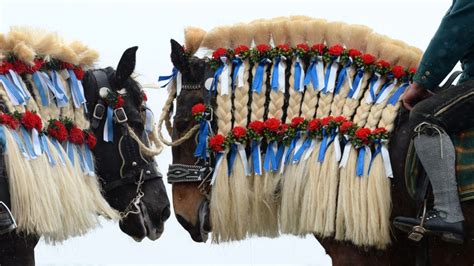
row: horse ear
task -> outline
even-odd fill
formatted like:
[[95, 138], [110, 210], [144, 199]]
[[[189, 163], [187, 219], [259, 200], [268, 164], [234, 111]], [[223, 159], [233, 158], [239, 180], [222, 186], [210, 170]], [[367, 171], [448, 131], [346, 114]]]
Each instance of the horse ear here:
[[118, 64], [116, 71], [116, 76], [115, 76], [117, 84], [119, 86], [123, 85], [126, 80], [130, 77], [133, 72], [135, 68], [136, 60], [136, 52], [138, 48], [139, 47], [135, 46], [129, 48], [125, 50]]
[[177, 68], [180, 72], [184, 72], [185, 70], [188, 66], [188, 60], [187, 60], [183, 46], [173, 39], [170, 40], [171, 46], [171, 60], [175, 68]]

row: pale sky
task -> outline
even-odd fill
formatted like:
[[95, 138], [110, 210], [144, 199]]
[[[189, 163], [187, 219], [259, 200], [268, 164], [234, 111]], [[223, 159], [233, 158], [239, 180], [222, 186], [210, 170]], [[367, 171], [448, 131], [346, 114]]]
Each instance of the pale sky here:
[[[0, 31], [5, 32], [13, 25], [28, 25], [58, 32], [67, 40], [78, 39], [100, 52], [99, 67], [115, 66], [124, 50], [131, 46], [138, 45], [136, 73], [140, 74], [139, 80], [144, 83], [155, 83], [159, 75], [169, 74], [171, 70], [169, 38], [183, 42], [183, 29], [187, 26], [194, 26], [209, 30], [216, 26], [249, 21], [260, 18], [293, 15], [305, 15], [335, 21], [362, 24], [372, 27], [375, 31], [404, 41], [424, 50], [439, 24], [441, 18], [451, 4], [450, 0], [372, 0], [345, 1], [337, 0], [283, 0], [261, 1], [254, 0], [226, 1], [192, 0], [142, 1], [123, 0], [117, 1], [47, 1], [0, 0]], [[54, 265], [179, 264], [195, 264], [210, 265], [234, 264], [253, 265], [259, 264], [314, 265], [331, 265], [331, 260], [313, 236], [302, 238], [286, 236], [275, 239], [253, 238], [241, 242], [216, 245], [208, 243], [194, 243], [172, 214], [166, 225], [162, 237], [154, 242], [147, 239], [137, 243], [120, 231], [117, 224], [104, 221], [101, 227], [85, 236], [68, 240], [61, 245], [53, 246], [40, 242], [36, 249], [36, 260], [38, 265]], [[148, 90], [149, 101], [157, 117], [166, 97], [166, 90]], [[171, 160], [171, 151], [167, 148], [156, 160], [164, 174]], [[171, 199], [171, 186], [167, 184], [168, 194]]]

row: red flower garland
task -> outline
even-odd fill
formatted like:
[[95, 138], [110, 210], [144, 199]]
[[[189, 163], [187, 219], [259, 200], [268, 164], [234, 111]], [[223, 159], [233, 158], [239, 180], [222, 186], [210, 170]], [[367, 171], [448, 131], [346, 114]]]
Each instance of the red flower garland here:
[[70, 128], [69, 133], [69, 140], [70, 142], [78, 145], [82, 145], [84, 143], [84, 139], [85, 140], [83, 131], [79, 128], [76, 126], [74, 125]]
[[91, 131], [85, 130], [84, 133], [86, 141], [86, 143], [91, 151], [92, 150], [95, 148], [95, 147], [97, 143], [97, 139], [93, 133]]
[[352, 58], [354, 59], [356, 57], [360, 57], [362, 54], [359, 50], [352, 48], [348, 50], [348, 55]]
[[315, 52], [319, 55], [322, 55], [324, 52], [326, 48], [326, 46], [324, 44], [320, 43], [321, 44], [315, 44], [311, 47], [311, 51]]
[[270, 50], [271, 48], [272, 47], [266, 44], [260, 44], [256, 46], [257, 51], [263, 54], [264, 53]]
[[391, 71], [394, 76], [394, 78], [397, 78], [398, 79], [405, 75], [406, 73], [403, 67], [398, 65], [397, 65], [393, 67]]
[[37, 114], [33, 112], [27, 111], [22, 115], [21, 122], [24, 127], [29, 130], [35, 129], [39, 132], [41, 132], [43, 127], [41, 117]]
[[48, 135], [55, 138], [56, 139], [60, 142], [66, 141], [68, 138], [68, 132], [65, 125], [60, 121], [58, 120], [50, 120], [47, 130]]
[[220, 152], [224, 150], [225, 148], [225, 138], [223, 135], [219, 134], [217, 134], [209, 139], [209, 147], [212, 151], [216, 152]]
[[5, 113], [1, 113], [3, 114], [0, 114], [0, 123], [5, 125], [14, 130], [16, 130], [18, 127], [20, 122], [13, 116]]
[[262, 136], [263, 132], [265, 128], [265, 126], [264, 122], [260, 121], [252, 121], [249, 125], [249, 130], [253, 131], [255, 133], [260, 136]]
[[239, 56], [249, 51], [249, 47], [245, 45], [240, 45], [234, 49], [234, 51], [235, 55], [239, 55]]
[[376, 59], [376, 57], [370, 54], [365, 54], [361, 56], [362, 62], [366, 65], [370, 65], [374, 63], [375, 63]]
[[227, 51], [228, 53], [227, 49], [223, 48], [218, 48], [218, 49], [214, 51], [212, 55], [214, 60], [220, 60], [221, 57], [226, 56], [227, 56]]
[[13, 69], [13, 64], [9, 63], [11, 62], [6, 61], [2, 61], [0, 64], [0, 74], [4, 75], [10, 72], [8, 71], [12, 69]]
[[340, 44], [336, 44], [336, 45], [331, 46], [328, 51], [331, 56], [340, 56], [344, 50], [344, 49]]
[[265, 129], [271, 132], [278, 132], [281, 126], [281, 121], [279, 119], [273, 118], [268, 118], [264, 123]]

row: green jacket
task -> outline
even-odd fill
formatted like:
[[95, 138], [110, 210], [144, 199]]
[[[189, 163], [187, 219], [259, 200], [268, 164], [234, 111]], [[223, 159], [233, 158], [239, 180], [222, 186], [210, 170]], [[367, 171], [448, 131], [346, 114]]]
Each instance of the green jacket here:
[[453, 0], [453, 4], [443, 18], [439, 27], [424, 54], [413, 80], [428, 89], [435, 89], [451, 71], [458, 61], [461, 61], [463, 73], [459, 82], [461, 83], [470, 79], [474, 79], [474, 0]]

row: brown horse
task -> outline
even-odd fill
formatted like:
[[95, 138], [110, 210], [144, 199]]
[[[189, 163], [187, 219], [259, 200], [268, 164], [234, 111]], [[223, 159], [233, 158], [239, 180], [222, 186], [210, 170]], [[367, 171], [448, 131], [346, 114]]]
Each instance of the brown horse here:
[[[329, 239], [318, 239], [331, 257], [334, 265], [412, 265], [416, 263], [420, 265], [430, 262], [434, 265], [472, 265], [474, 261], [472, 253], [474, 249], [474, 231], [470, 230], [469, 235], [464, 245], [460, 246], [445, 243], [435, 239], [429, 239], [427, 244], [428, 248], [427, 260], [423, 260], [422, 255], [425, 250], [420, 248], [420, 244], [415, 243], [407, 239], [407, 234], [392, 229], [393, 236], [391, 245], [385, 250], [357, 247], [350, 243], [342, 242]], [[172, 135], [173, 140], [180, 139], [196, 125], [190, 112], [193, 105], [204, 101], [204, 96], [209, 93], [205, 87], [207, 79], [214, 75], [208, 60], [195, 57], [187, 57], [181, 45], [171, 39], [171, 59], [175, 68], [181, 72], [183, 88], [181, 92], [176, 98], [176, 112], [174, 117]], [[209, 222], [202, 218], [207, 216], [207, 210], [203, 210], [203, 206], [207, 206], [207, 197], [200, 188], [201, 182], [180, 182], [172, 184], [173, 199], [175, 214], [180, 223], [190, 234], [194, 241], [201, 242], [207, 240], [207, 232], [201, 229]], [[390, 151], [394, 175], [392, 182], [392, 195], [393, 207], [392, 216], [416, 214], [417, 210], [405, 187], [404, 174], [405, 160], [410, 138], [407, 112], [401, 111], [398, 118], [397, 126], [391, 137]], [[196, 146], [194, 135], [179, 145], [173, 147], [173, 164], [194, 165], [196, 161], [193, 152]], [[474, 228], [474, 201], [463, 203], [463, 209], [466, 219], [467, 228]], [[200, 89], [185, 90], [188, 85], [193, 88], [198, 85]]]

